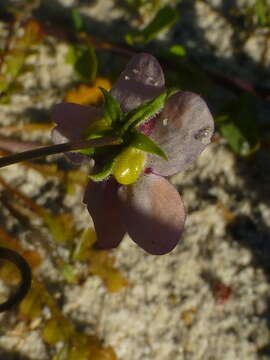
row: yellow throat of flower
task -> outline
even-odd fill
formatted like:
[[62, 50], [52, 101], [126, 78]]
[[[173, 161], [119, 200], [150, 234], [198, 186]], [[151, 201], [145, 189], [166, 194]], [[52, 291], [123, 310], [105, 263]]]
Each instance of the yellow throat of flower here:
[[144, 168], [145, 163], [146, 159], [146, 155], [144, 151], [137, 149], [133, 147], [129, 146], [120, 153], [116, 159], [112, 169], [112, 173], [119, 184], [128, 185], [133, 183], [137, 180], [141, 173]]

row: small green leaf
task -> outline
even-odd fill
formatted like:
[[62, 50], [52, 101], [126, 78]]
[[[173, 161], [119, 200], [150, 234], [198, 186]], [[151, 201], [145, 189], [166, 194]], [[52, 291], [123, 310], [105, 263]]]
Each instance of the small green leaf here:
[[105, 100], [104, 103], [104, 117], [106, 121], [109, 125], [116, 122], [121, 120], [123, 114], [120, 107], [119, 103], [115, 100], [107, 90], [101, 87], [98, 88], [102, 91]]
[[76, 52], [76, 47], [72, 45], [71, 44], [68, 48], [68, 50], [65, 56], [65, 59], [66, 63], [74, 65], [76, 61], [77, 57]]
[[143, 29], [136, 34], [133, 35], [129, 33], [125, 35], [125, 39], [129, 45], [133, 45], [136, 41], [145, 44], [152, 40], [157, 34], [163, 30], [172, 26], [176, 22], [178, 15], [175, 9], [168, 5], [158, 11], [153, 20]]
[[96, 77], [97, 69], [98, 64], [96, 55], [93, 47], [89, 45], [78, 45], [74, 46], [70, 46], [67, 53], [65, 58], [66, 62], [72, 64], [76, 73], [82, 80], [87, 81], [94, 81]]
[[222, 111], [216, 120], [221, 133], [228, 142], [233, 151], [242, 156], [248, 156], [258, 149], [259, 145], [259, 137], [256, 119], [256, 99], [250, 94], [246, 93], [235, 100], [231, 101], [225, 105]]
[[26, 60], [26, 53], [23, 51], [17, 51], [15, 55], [13, 53], [13, 56], [10, 56], [6, 62], [6, 72], [14, 78], [19, 74]]
[[89, 81], [94, 81], [96, 77], [97, 69], [97, 58], [93, 47], [88, 45], [89, 46], [79, 46], [78, 56], [76, 61], [74, 65], [75, 71], [79, 74], [82, 79]]
[[78, 152], [82, 154], [90, 156], [94, 154], [95, 150], [95, 148], [89, 148], [87, 149], [76, 150], [73, 152]]
[[180, 45], [172, 45], [169, 49], [170, 54], [180, 57], [186, 56], [186, 51], [184, 47]]
[[76, 32], [82, 31], [83, 25], [83, 21], [82, 17], [78, 11], [77, 9], [72, 9], [71, 14], [72, 19], [72, 23], [73, 27]]
[[168, 158], [164, 151], [150, 138], [141, 133], [137, 132], [134, 136], [134, 137], [130, 144], [131, 146], [144, 151], [161, 157], [166, 160], [168, 160]]
[[105, 179], [111, 174], [113, 167], [116, 156], [111, 159], [107, 161], [101, 171], [95, 174], [90, 174], [89, 176], [91, 180], [96, 181], [96, 182], [101, 181]]
[[151, 118], [161, 111], [168, 96], [167, 91], [165, 91], [160, 95], [153, 99], [141, 105], [136, 109], [126, 114], [126, 115], [123, 121], [125, 122], [121, 130], [122, 134], [131, 126], [133, 127], [137, 126], [141, 123]]
[[256, 14], [258, 19], [259, 24], [263, 26], [267, 25], [269, 22], [269, 14], [268, 12], [269, 6], [265, 0], [256, 0], [255, 6], [256, 10]]
[[73, 259], [77, 261], [86, 261], [89, 256], [89, 251], [91, 247], [96, 241], [96, 234], [93, 228], [89, 228], [85, 230], [84, 230], [78, 242], [73, 254]]
[[61, 269], [61, 273], [65, 280], [70, 284], [76, 284], [77, 282], [77, 278], [76, 274], [75, 267], [69, 264], [65, 264]]

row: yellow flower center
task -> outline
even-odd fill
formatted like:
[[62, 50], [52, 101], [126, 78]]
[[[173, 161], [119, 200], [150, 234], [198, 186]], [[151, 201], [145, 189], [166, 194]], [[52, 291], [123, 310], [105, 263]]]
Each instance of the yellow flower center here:
[[128, 185], [133, 183], [137, 180], [141, 173], [144, 167], [145, 163], [146, 156], [144, 152], [140, 150], [133, 147], [129, 146], [120, 153], [117, 157], [113, 166], [112, 173], [117, 181], [121, 184]]

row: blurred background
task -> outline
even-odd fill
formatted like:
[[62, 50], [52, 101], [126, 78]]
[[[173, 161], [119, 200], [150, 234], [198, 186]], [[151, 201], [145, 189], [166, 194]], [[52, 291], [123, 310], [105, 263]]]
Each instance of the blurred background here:
[[[99, 86], [109, 90], [133, 54], [147, 52], [155, 56], [163, 67], [167, 85], [198, 93], [205, 99], [215, 119], [216, 131], [212, 142], [202, 154], [192, 168], [170, 178], [183, 198], [188, 216], [182, 241], [172, 253], [162, 256], [149, 256], [126, 237], [117, 250], [103, 251], [91, 247], [95, 240], [92, 221], [82, 202], [89, 169], [86, 165], [74, 166], [61, 154], [39, 160], [20, 163], [0, 170], [0, 245], [16, 250], [26, 258], [33, 270], [33, 286], [27, 297], [12, 311], [0, 314], [0, 359], [81, 360], [252, 360], [270, 358], [270, 298], [269, 294], [270, 256], [270, 122], [270, 2], [266, 0], [60, 0], [12, 1], [1, 0], [0, 9], [0, 152], [2, 156], [51, 143], [50, 132], [53, 126], [50, 113], [53, 104], [63, 101], [99, 106], [103, 100]], [[20, 280], [17, 270], [11, 263], [3, 260], [0, 264], [0, 299], [4, 299]]]

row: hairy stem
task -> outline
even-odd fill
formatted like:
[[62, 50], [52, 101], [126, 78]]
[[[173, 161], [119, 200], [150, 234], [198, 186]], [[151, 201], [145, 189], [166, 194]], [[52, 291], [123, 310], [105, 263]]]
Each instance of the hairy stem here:
[[8, 156], [0, 158], [0, 168], [23, 161], [30, 160], [50, 155], [66, 152], [94, 147], [99, 147], [115, 145], [119, 145], [122, 141], [122, 140], [116, 137], [110, 136], [108, 137], [100, 138], [98, 139], [82, 140], [75, 142], [68, 142], [60, 144], [48, 146], [41, 147], [36, 149], [26, 151]]

